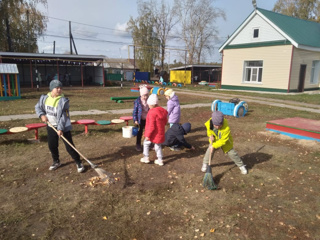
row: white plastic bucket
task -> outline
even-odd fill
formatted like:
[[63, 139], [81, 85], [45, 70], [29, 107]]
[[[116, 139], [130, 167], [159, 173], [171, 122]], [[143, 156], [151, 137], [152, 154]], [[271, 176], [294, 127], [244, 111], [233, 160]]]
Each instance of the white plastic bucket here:
[[122, 128], [123, 137], [125, 138], [131, 138], [133, 137], [132, 132], [132, 130], [133, 126], [125, 126], [123, 127]]

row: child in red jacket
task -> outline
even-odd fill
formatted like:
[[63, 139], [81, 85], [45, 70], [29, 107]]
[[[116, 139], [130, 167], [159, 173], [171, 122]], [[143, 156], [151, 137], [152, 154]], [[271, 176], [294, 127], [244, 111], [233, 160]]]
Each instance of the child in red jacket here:
[[145, 139], [143, 145], [143, 157], [140, 161], [144, 163], [149, 163], [149, 148], [151, 143], [154, 143], [155, 153], [156, 151], [157, 159], [154, 163], [160, 165], [158, 166], [163, 166], [163, 161], [162, 148], [161, 144], [165, 141], [165, 126], [167, 123], [167, 118], [168, 112], [163, 108], [158, 105], [158, 98], [156, 94], [151, 94], [148, 99], [147, 102], [150, 110], [149, 111], [146, 118], [145, 133], [144, 132]]

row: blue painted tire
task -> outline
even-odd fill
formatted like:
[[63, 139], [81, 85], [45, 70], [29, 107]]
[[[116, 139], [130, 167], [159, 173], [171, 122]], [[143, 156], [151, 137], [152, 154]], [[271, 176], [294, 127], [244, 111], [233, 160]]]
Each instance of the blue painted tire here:
[[215, 100], [212, 102], [211, 109], [212, 112], [220, 110], [218, 108], [218, 103], [222, 101], [221, 100], [217, 100], [219, 99]]
[[238, 118], [239, 117], [243, 117], [246, 113], [248, 110], [248, 104], [244, 101], [239, 102], [236, 106], [235, 106], [233, 115]]

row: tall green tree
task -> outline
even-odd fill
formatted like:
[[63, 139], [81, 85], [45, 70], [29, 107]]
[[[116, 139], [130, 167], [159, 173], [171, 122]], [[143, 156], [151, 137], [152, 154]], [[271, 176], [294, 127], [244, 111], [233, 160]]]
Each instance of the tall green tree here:
[[155, 28], [155, 19], [152, 13], [145, 8], [144, 9], [142, 5], [138, 5], [138, 10], [139, 16], [134, 20], [131, 16], [129, 21], [127, 30], [131, 31], [132, 36], [135, 48], [135, 57], [137, 61], [141, 71], [147, 71], [152, 72], [154, 66], [156, 61], [159, 57], [159, 51], [160, 41], [156, 34], [154, 30]]
[[38, 52], [37, 37], [43, 33], [46, 29], [46, 17], [36, 8], [40, 4], [47, 6], [47, 0], [0, 0], [0, 51], [19, 52]]
[[319, 14], [320, 8], [320, 1], [318, 0], [278, 0], [275, 4], [273, 10], [275, 12], [294, 17], [306, 20], [320, 22], [320, 18]]

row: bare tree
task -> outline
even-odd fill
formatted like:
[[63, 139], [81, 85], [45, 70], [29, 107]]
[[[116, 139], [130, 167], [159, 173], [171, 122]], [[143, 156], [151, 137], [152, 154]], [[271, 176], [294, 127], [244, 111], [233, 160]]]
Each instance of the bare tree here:
[[320, 22], [320, 18], [319, 14], [320, 8], [320, 1], [318, 0], [278, 0], [275, 4], [273, 10], [273, 11], [286, 15], [306, 20], [317, 21], [315, 22]]
[[218, 31], [215, 27], [216, 19], [221, 17], [225, 19], [225, 13], [221, 9], [212, 7], [214, 0], [175, 0], [175, 8], [177, 12], [181, 26], [177, 34], [185, 44], [186, 48], [188, 52], [188, 63], [191, 64], [195, 62], [200, 63], [202, 58], [204, 59], [206, 54], [211, 54], [213, 51], [213, 42], [217, 37]]
[[[165, 57], [166, 49], [166, 44], [170, 33], [175, 25], [177, 24], [178, 20], [173, 9], [167, 4], [165, 4], [163, 0], [161, 2], [160, 8], [158, 11], [157, 6], [153, 11], [155, 19], [155, 31], [160, 41], [160, 59], [161, 67], [163, 70]], [[155, 6], [157, 5], [152, 5]]]
[[[153, 32], [160, 43], [159, 45], [160, 53], [159, 51], [160, 60], [160, 64], [163, 69], [164, 64], [166, 48], [166, 44], [168, 39], [169, 34], [174, 26], [177, 22], [177, 19], [174, 13], [169, 4], [166, 4], [164, 0], [162, 0], [160, 4], [154, 0], [138, 0], [139, 18], [140, 20], [149, 21], [148, 25], [152, 25]], [[145, 18], [144, 16], [149, 16], [149, 18]], [[143, 24], [147, 24], [146, 22]]]

